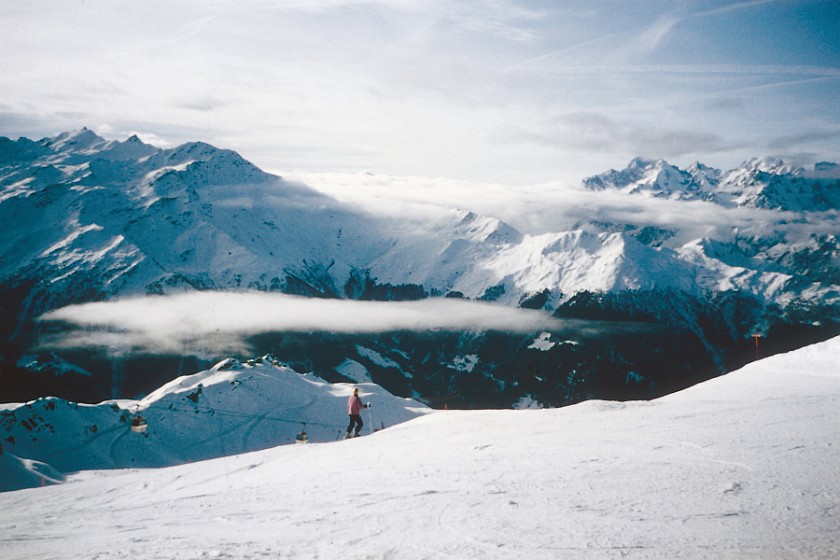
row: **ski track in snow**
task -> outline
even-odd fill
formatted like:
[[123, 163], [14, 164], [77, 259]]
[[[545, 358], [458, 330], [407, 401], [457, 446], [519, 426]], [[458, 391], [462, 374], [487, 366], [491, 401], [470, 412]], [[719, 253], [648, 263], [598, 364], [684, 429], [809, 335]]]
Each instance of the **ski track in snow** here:
[[0, 494], [0, 549], [3, 560], [60, 558], [99, 559], [391, 558], [400, 559], [475, 558], [592, 559], [713, 559], [840, 558], [840, 422], [840, 338], [816, 346], [751, 364], [744, 369], [656, 401], [621, 403], [593, 401], [562, 409], [511, 411], [440, 411], [355, 440], [294, 445], [169, 468], [81, 472], [62, 485]]

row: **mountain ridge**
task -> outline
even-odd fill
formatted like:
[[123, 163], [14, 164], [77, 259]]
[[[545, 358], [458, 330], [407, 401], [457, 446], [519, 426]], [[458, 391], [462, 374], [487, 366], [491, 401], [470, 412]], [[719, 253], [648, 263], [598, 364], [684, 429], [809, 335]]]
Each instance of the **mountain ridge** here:
[[[131, 193], [130, 198], [143, 201], [146, 212], [125, 222], [99, 226], [114, 230], [113, 240], [139, 221], [145, 222], [152, 207], [185, 198], [188, 204], [162, 209], [169, 221], [181, 226], [204, 227], [194, 220], [203, 215], [218, 230], [220, 220], [239, 218], [235, 212], [219, 217], [210, 211], [239, 204], [243, 213], [253, 209], [262, 196], [275, 200], [292, 192], [309, 199], [309, 205], [331, 206], [332, 214], [341, 213], [345, 223], [332, 231], [334, 252], [317, 257], [325, 265], [348, 252], [348, 246], [338, 248], [339, 229], [344, 235], [345, 246], [352, 238], [345, 233], [359, 234], [361, 218], [304, 186], [294, 186], [253, 166], [233, 151], [221, 150], [199, 141], [168, 149], [155, 149], [133, 136], [124, 142], [106, 141], [85, 128], [75, 133], [63, 133], [35, 144], [52, 153], [41, 157], [43, 164], [21, 165], [3, 177], [3, 199], [36, 196], [57, 196], [59, 185], [69, 185], [74, 194], [105, 189], [112, 198], [110, 214], [115, 214], [117, 206], [130, 209], [131, 205], [119, 199], [119, 194]], [[439, 226], [435, 240], [423, 241], [398, 230], [397, 224], [377, 224], [380, 233], [394, 248], [390, 252], [380, 243], [375, 252], [378, 256], [351, 255], [340, 271], [332, 265], [339, 284], [346, 281], [352, 268], [369, 269], [373, 275], [394, 283], [403, 281], [424, 285], [428, 290], [470, 292], [466, 284], [477, 285], [468, 296], [478, 297], [502, 280], [508, 296], [501, 299], [511, 305], [531, 292], [546, 289], [565, 294], [584, 289], [603, 290], [605, 284], [594, 278], [579, 277], [577, 285], [539, 284], [540, 280], [515, 271], [513, 277], [504, 272], [460, 283], [452, 274], [441, 274], [437, 269], [467, 249], [472, 258], [482, 261], [475, 267], [483, 270], [499, 268], [492, 262], [499, 247], [508, 248], [508, 254], [519, 253], [516, 264], [507, 259], [506, 265], [520, 266], [553, 254], [559, 258], [545, 263], [559, 269], [574, 256], [563, 259], [553, 241], [539, 248], [541, 237], [524, 234], [498, 220], [477, 225], [482, 218], [469, 212]], [[830, 179], [803, 179], [804, 170], [769, 159], [751, 159], [741, 168], [724, 173], [696, 164], [693, 172], [679, 169], [662, 160], [635, 159], [621, 172], [612, 171], [583, 180], [585, 187], [598, 190], [615, 189], [629, 195], [639, 194], [678, 200], [711, 202], [730, 207], [760, 208], [802, 212], [818, 212], [840, 208], [840, 187]], [[432, 268], [410, 270], [397, 253], [405, 251], [406, 247], [437, 256]], [[311, 262], [312, 254], [290, 255], [279, 269], [299, 266], [305, 258]], [[126, 146], [139, 147], [143, 155], [133, 152], [123, 158], [104, 157]], [[265, 219], [258, 231], [264, 234], [267, 228], [277, 227], [277, 220]], [[705, 176], [720, 176], [716, 181], [695, 178], [701, 168]], [[246, 188], [255, 185], [272, 185], [273, 189], [262, 191]], [[309, 242], [310, 247], [320, 247], [327, 239]], [[376, 234], [367, 233], [363, 243], [371, 243]], [[257, 247], [245, 250], [275, 256]], [[649, 246], [647, 234], [635, 238]], [[238, 198], [216, 188], [242, 193]], [[29, 175], [13, 183], [16, 173]], [[668, 234], [658, 234], [667, 245]], [[311, 216], [326, 222], [324, 214]], [[617, 282], [613, 285], [623, 288], [627, 283]], [[601, 225], [595, 225], [596, 231], [605, 231]], [[779, 180], [779, 172], [790, 177]], [[513, 278], [523, 279], [524, 287]], [[485, 228], [488, 235], [477, 234]], [[176, 269], [178, 262], [167, 265]], [[17, 143], [32, 144], [22, 139]]]
[[617, 189], [628, 194], [641, 194], [661, 198], [710, 201], [726, 207], [759, 208], [797, 212], [816, 212], [840, 209], [840, 189], [837, 176], [833, 176], [837, 165], [830, 162], [819, 162], [811, 171], [800, 166], [787, 164], [779, 158], [750, 158], [736, 168], [726, 172], [708, 167], [699, 162], [694, 163], [685, 171], [661, 159], [653, 160], [634, 158], [623, 171], [611, 170], [602, 174], [585, 178], [582, 183], [588, 188], [596, 190]]

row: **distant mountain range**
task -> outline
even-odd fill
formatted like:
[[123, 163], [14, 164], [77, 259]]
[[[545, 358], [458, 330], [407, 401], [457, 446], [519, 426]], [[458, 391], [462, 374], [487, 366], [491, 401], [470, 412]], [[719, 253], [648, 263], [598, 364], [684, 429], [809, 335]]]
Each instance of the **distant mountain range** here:
[[693, 200], [709, 201], [725, 207], [761, 208], [794, 212], [818, 212], [840, 209], [840, 190], [837, 183], [840, 178], [840, 166], [834, 163], [824, 162], [816, 164], [812, 170], [786, 164], [782, 161], [774, 158], [753, 159], [745, 162], [738, 168], [725, 172], [696, 163], [684, 171], [662, 160], [648, 160], [637, 158], [630, 162], [627, 168], [619, 172], [614, 170], [583, 180], [586, 186], [593, 189], [618, 189], [625, 193], [688, 201]]
[[[187, 290], [260, 290], [316, 297], [389, 300], [457, 297], [541, 310], [547, 314], [624, 325], [615, 336], [589, 337], [566, 333], [385, 333], [360, 337], [276, 333], [254, 341], [256, 347], [331, 380], [347, 380], [347, 359], [360, 365], [365, 375], [397, 394], [461, 406], [506, 406], [526, 402], [558, 405], [593, 396], [632, 398], [655, 396], [737, 367], [753, 356], [753, 333], [763, 336], [762, 352], [786, 350], [840, 333], [840, 213], [840, 172], [834, 163], [821, 163], [808, 170], [771, 159], [754, 159], [727, 173], [697, 163], [684, 170], [660, 160], [635, 159], [625, 168], [584, 179], [583, 188], [660, 210], [659, 200], [697, 217], [690, 227], [635, 220], [582, 219], [571, 229], [540, 234], [524, 233], [493, 217], [455, 209], [447, 217], [408, 227], [398, 218], [375, 217], [307, 187], [264, 172], [234, 152], [198, 142], [163, 150], [133, 138], [109, 142], [86, 128], [39, 141], [0, 139], [0, 305], [3, 313], [0, 386], [4, 401], [59, 393], [71, 398], [107, 399], [114, 389], [112, 360], [89, 352], [56, 352], [38, 344], [46, 326], [36, 320], [45, 312], [70, 304], [144, 294], [170, 294]], [[120, 368], [130, 380], [120, 388], [141, 394], [190, 367], [208, 366], [202, 358], [129, 356]], [[703, 213], [737, 214], [739, 223], [703, 225]]]

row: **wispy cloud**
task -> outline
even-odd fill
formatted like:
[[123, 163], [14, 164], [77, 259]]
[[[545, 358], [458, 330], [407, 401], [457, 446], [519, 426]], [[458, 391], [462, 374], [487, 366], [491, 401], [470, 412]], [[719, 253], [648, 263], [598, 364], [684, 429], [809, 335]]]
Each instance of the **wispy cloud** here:
[[840, 137], [840, 129], [832, 130], [818, 130], [776, 137], [767, 143], [768, 148], [776, 150], [784, 149], [785, 150], [799, 149], [800, 145], [830, 140]]
[[736, 2], [705, 10], [694, 13], [691, 17], [703, 17], [722, 14], [749, 9], [768, 4], [779, 3], [785, 0], [748, 0], [741, 2]]
[[531, 142], [573, 151], [614, 153], [621, 152], [631, 154], [669, 158], [678, 157], [688, 154], [712, 153], [726, 150], [730, 148], [722, 138], [716, 134], [695, 129], [682, 129], [667, 123], [653, 123], [628, 119], [617, 119], [599, 112], [577, 112], [546, 119], [539, 130], [514, 129], [498, 132], [496, 137], [502, 140]]

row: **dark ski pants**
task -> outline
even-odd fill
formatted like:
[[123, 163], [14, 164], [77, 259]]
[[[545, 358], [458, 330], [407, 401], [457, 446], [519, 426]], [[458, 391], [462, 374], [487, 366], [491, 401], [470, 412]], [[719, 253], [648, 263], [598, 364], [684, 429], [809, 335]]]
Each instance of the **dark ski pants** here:
[[363, 426], [363, 423], [360, 415], [349, 415], [350, 420], [347, 429], [348, 434], [352, 432], [355, 425], [355, 434], [359, 434]]

